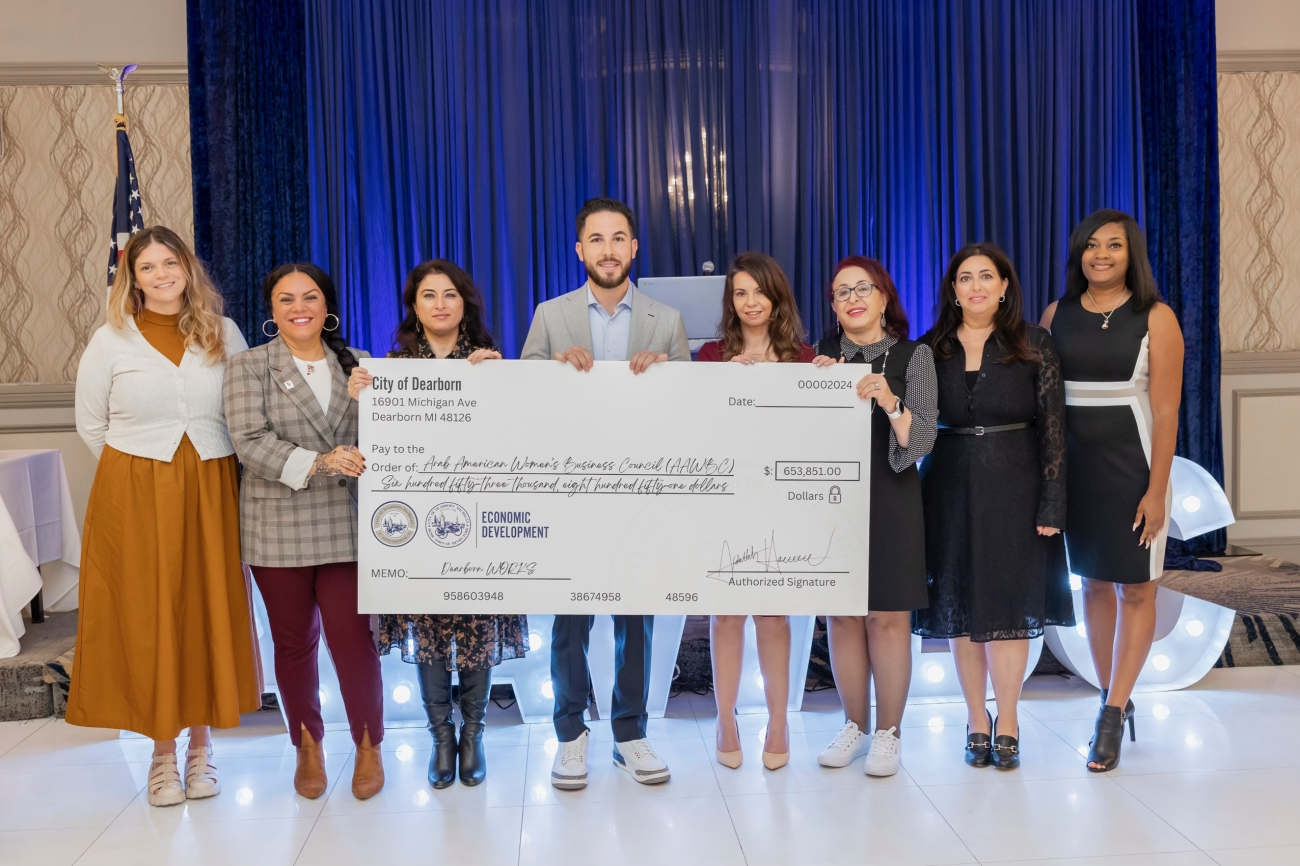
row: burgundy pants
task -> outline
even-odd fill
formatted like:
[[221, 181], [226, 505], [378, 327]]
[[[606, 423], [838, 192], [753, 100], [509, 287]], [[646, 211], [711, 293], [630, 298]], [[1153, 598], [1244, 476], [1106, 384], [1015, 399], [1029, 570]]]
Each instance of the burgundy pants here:
[[275, 651], [275, 674], [292, 742], [298, 746], [303, 725], [317, 743], [324, 735], [320, 706], [317, 655], [322, 626], [338, 678], [354, 743], [360, 743], [367, 727], [372, 745], [378, 745], [383, 739], [383, 697], [380, 665], [368, 615], [357, 613], [357, 562], [341, 562], [294, 568], [251, 566], [267, 609]]

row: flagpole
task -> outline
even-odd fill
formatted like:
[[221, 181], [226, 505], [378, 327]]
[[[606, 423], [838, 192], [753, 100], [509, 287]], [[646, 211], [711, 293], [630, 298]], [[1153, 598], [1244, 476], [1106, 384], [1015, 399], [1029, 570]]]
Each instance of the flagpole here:
[[110, 295], [120, 261], [130, 236], [143, 227], [138, 186], [127, 130], [127, 121], [124, 110], [124, 84], [126, 77], [138, 68], [139, 64], [128, 64], [120, 69], [100, 66], [101, 70], [112, 80], [116, 98], [116, 112], [114, 117], [115, 135], [117, 146], [117, 180], [115, 186], [112, 227], [110, 231], [107, 282]]
[[124, 85], [126, 77], [138, 68], [140, 64], [128, 64], [120, 69], [115, 67], [110, 68], [102, 65], [98, 67], [109, 76], [113, 83], [116, 99], [116, 106], [115, 123], [122, 125], [126, 124], [124, 109]]

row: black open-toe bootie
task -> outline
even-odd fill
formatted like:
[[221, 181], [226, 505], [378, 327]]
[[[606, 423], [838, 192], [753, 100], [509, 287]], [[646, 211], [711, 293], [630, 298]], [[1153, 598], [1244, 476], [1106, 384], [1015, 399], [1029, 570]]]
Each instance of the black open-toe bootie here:
[[459, 738], [459, 774], [461, 783], [467, 786], [479, 785], [486, 777], [486, 761], [483, 743], [484, 725], [490, 691], [491, 667], [474, 671], [460, 670], [460, 707], [463, 721]]
[[[968, 725], [966, 729], [967, 733], [967, 740], [965, 752], [965, 762], [972, 767], [985, 767], [991, 764], [991, 734], [971, 733]], [[991, 733], [993, 730], [993, 720], [986, 708], [986, 715], [989, 719]]]
[[[1115, 768], [1120, 760], [1125, 715], [1122, 709], [1105, 703], [1099, 711], [1088, 757], [1088, 768], [1090, 772], [1106, 772]], [[1095, 762], [1099, 767], [1092, 766]]]
[[423, 663], [417, 664], [422, 698], [425, 706], [434, 746], [428, 768], [428, 782], [434, 789], [443, 789], [453, 784], [456, 777], [457, 746], [456, 729], [452, 716], [451, 691], [451, 673], [440, 665]]
[[[1020, 756], [1018, 744], [1018, 737], [1007, 735], [998, 735], [993, 738], [992, 753], [992, 765], [998, 769], [1013, 769], [1020, 766]], [[996, 735], [996, 719], [992, 728]]]
[[[1131, 741], [1135, 742], [1135, 706], [1131, 697], [1127, 701], [1124, 710], [1124, 716], [1128, 723]], [[1108, 696], [1108, 689], [1101, 689], [1101, 704], [1106, 705]]]

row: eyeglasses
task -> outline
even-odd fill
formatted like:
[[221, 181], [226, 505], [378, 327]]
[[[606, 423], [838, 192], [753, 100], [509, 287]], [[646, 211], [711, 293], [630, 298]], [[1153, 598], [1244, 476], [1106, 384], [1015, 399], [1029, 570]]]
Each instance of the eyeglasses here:
[[849, 300], [851, 296], [856, 295], [860, 300], [865, 300], [869, 299], [873, 291], [877, 288], [873, 283], [863, 282], [851, 287], [839, 287], [833, 291], [833, 296], [834, 300], [841, 303]]

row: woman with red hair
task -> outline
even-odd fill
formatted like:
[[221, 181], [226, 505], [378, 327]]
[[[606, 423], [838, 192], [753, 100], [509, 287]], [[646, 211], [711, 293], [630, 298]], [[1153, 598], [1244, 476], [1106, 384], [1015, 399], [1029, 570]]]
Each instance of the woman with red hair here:
[[[831, 282], [831, 301], [839, 327], [817, 344], [815, 366], [857, 362], [871, 367], [857, 385], [858, 397], [876, 401], [872, 412], [868, 615], [828, 617], [832, 670], [848, 721], [818, 759], [823, 766], [843, 768], [865, 752], [865, 774], [879, 776], [895, 775], [901, 759], [899, 731], [911, 677], [911, 612], [928, 606], [922, 497], [917, 462], [931, 450], [937, 437], [937, 385], [933, 356], [928, 345], [908, 340], [909, 325], [892, 279], [880, 262], [861, 256], [850, 256], [836, 266]], [[874, 680], [876, 694], [876, 724], [871, 737], [869, 685]]]

